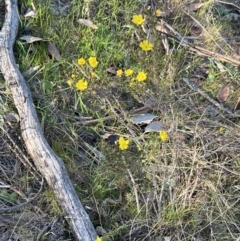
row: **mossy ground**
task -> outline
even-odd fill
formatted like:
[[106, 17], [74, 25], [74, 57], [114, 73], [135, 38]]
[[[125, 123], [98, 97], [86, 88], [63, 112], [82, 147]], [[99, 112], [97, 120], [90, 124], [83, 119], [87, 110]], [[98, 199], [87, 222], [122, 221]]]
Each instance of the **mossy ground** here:
[[[161, 18], [184, 36], [196, 37], [193, 43], [206, 49], [226, 55], [237, 56], [237, 21], [223, 18], [236, 10], [238, 6], [216, 1], [203, 1], [204, 5], [194, 11], [188, 11], [192, 1], [169, 1], [165, 4], [161, 1], [117, 0], [72, 1], [67, 13], [56, 15], [55, 11], [60, 2], [68, 5], [69, 1], [28, 1], [19, 1], [25, 7], [32, 8], [32, 2], [37, 9], [37, 16], [33, 18], [22, 18], [18, 37], [15, 44], [15, 54], [19, 68], [23, 72], [35, 66], [40, 66], [37, 72], [26, 78], [32, 92], [34, 102], [45, 135], [53, 150], [63, 159], [76, 190], [95, 227], [99, 226], [105, 229], [104, 240], [236, 240], [240, 235], [239, 203], [240, 159], [239, 118], [233, 119], [228, 117], [197, 92], [192, 91], [182, 80], [186, 77], [215, 99], [220, 88], [230, 83], [230, 95], [224, 106], [231, 110], [239, 96], [239, 68], [212, 58], [203, 57], [182, 46], [173, 38], [168, 38], [170, 51], [167, 55], [162, 42], [162, 36], [155, 28]], [[0, 229], [2, 233], [7, 231], [20, 240], [35, 240], [46, 223], [51, 225], [41, 235], [42, 240], [72, 240], [69, 229], [62, 220], [61, 212], [51, 191], [46, 187], [36, 202], [11, 215], [4, 216], [8, 221], [8, 228]], [[0, 162], [4, 181], [19, 190], [27, 196], [37, 192], [38, 186], [33, 175], [14, 159], [10, 162], [9, 147], [2, 145], [3, 150], [8, 150]], [[156, 120], [161, 121], [170, 139], [166, 142], [161, 141], [158, 133], [144, 133], [145, 125], [136, 125], [131, 120], [133, 111], [150, 103], [152, 108], [147, 112], [157, 116]], [[15, 111], [8, 88], [1, 81], [1, 98], [2, 114]], [[20, 202], [24, 196], [15, 196], [14, 190], [0, 189], [1, 205]], [[88, 83], [88, 89], [78, 92], [75, 87], [67, 84], [73, 73], [77, 80], [84, 78]], [[100, 63], [93, 70], [88, 63], [79, 67], [77, 63], [78, 58], [87, 59], [94, 55]], [[54, 43], [62, 55], [60, 62], [48, 54], [47, 47], [49, 42]], [[130, 141], [129, 149], [121, 151], [116, 141], [118, 136], [122, 136]], [[142, 14], [145, 19], [145, 28], [133, 24], [131, 20], [134, 14]], [[23, 35], [30, 35], [43, 38], [41, 42], [25, 43], [18, 38]], [[115, 70], [131, 68], [134, 72], [132, 77], [116, 77]], [[139, 46], [139, 42], [148, 38], [153, 44], [152, 51], [144, 52]], [[98, 26], [97, 30], [78, 23], [79, 18], [89, 19]], [[141, 82], [133, 79], [139, 71], [147, 72], [147, 81]], [[62, 232], [54, 237], [53, 227], [57, 221]], [[159, 17], [155, 14], [156, 8], [168, 14]], [[88, 118], [94, 123], [84, 122]], [[218, 111], [217, 116], [213, 110]]]

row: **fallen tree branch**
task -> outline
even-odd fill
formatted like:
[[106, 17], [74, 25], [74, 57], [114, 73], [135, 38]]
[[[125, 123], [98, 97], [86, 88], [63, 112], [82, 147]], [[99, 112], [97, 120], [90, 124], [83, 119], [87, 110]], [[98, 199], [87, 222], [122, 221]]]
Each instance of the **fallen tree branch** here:
[[26, 145], [28, 152], [32, 158], [34, 164], [52, 189], [59, 203], [76, 239], [76, 240], [95, 241], [97, 236], [96, 232], [75, 191], [69, 178], [63, 162], [52, 150], [46, 140], [42, 132], [35, 108], [34, 106], [29, 88], [26, 83], [15, 62], [13, 51], [13, 46], [17, 33], [19, 24], [17, 6], [17, 0], [5, 0], [5, 5], [6, 11], [4, 23], [1, 31], [0, 32], [0, 70], [6, 82], [10, 88], [16, 108], [17, 108], [20, 120], [20, 125], [22, 137]]

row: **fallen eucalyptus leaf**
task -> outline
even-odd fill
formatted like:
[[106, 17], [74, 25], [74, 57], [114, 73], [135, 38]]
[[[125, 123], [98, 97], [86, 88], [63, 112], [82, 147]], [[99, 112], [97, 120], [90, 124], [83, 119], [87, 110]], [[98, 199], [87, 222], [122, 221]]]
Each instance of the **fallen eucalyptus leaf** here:
[[159, 121], [155, 121], [146, 126], [144, 134], [145, 133], [154, 132], [158, 132], [163, 129], [163, 124]]
[[185, 12], [186, 11], [189, 13], [197, 10], [203, 6], [204, 5], [206, 4], [204, 3], [194, 3], [192, 4], [191, 4], [185, 8]]
[[217, 98], [219, 101], [221, 103], [226, 101], [230, 93], [230, 88], [228, 83], [226, 86], [222, 87], [219, 91], [217, 95]]
[[147, 113], [145, 114], [140, 114], [132, 117], [132, 122], [135, 124], [143, 124], [141, 123], [147, 124], [151, 123], [153, 119], [157, 117], [157, 116]]
[[94, 29], [98, 29], [97, 25], [93, 24], [93, 22], [87, 19], [78, 19], [77, 22], [86, 26]]
[[32, 43], [38, 41], [42, 41], [43, 39], [39, 37], [29, 36], [31, 35], [26, 35], [21, 37], [18, 39], [26, 41], [28, 43]]
[[48, 45], [47, 49], [50, 54], [59, 61], [61, 58], [61, 57], [60, 53], [55, 44], [50, 42]]
[[115, 67], [109, 67], [107, 70], [107, 72], [111, 74], [116, 75], [116, 71]]
[[234, 112], [238, 111], [239, 109], [240, 111], [240, 97], [235, 104], [233, 111]]

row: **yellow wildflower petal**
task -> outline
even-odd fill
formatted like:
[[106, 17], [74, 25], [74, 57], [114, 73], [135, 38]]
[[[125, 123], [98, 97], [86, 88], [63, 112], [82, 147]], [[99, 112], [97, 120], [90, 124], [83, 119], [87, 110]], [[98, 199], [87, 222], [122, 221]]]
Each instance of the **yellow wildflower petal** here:
[[144, 40], [142, 41], [141, 41], [139, 45], [142, 50], [144, 51], [148, 51], [152, 50], [153, 46], [153, 44], [151, 44], [148, 40]]
[[77, 75], [73, 74], [71, 76], [72, 79], [76, 78], [76, 76]]
[[118, 141], [119, 147], [120, 150], [124, 150], [128, 149], [129, 143], [130, 141], [126, 139], [123, 138], [125, 137], [120, 137]]
[[140, 25], [144, 23], [145, 21], [145, 20], [141, 14], [137, 15], [133, 15], [132, 22], [137, 25]]
[[139, 82], [145, 81], [147, 79], [147, 75], [144, 71], [140, 71], [139, 73], [138, 71], [138, 74], [136, 78]]
[[96, 73], [95, 72], [91, 72], [91, 77], [93, 78], [97, 77]]
[[84, 58], [79, 58], [78, 61], [78, 65], [82, 66], [82, 64], [83, 66], [86, 62]]
[[73, 80], [71, 79], [70, 78], [67, 82], [68, 85], [71, 86], [73, 85]]
[[224, 127], [220, 127], [219, 130], [220, 133], [224, 133], [226, 129]]
[[78, 90], [82, 91], [85, 90], [88, 86], [88, 82], [86, 80], [82, 79], [78, 80], [78, 82], [76, 84], [77, 91]]
[[157, 15], [155, 16], [160, 16], [161, 14], [161, 10], [159, 9], [157, 9], [155, 13]]
[[98, 237], [97, 235], [96, 241], [102, 241], [102, 237]]
[[89, 63], [92, 68], [94, 68], [98, 66], [98, 62], [96, 58], [97, 57], [90, 57], [88, 60]]
[[124, 70], [126, 71], [124, 72], [126, 76], [131, 76], [133, 74], [133, 70], [131, 69], [126, 69], [128, 70]]
[[159, 133], [160, 139], [164, 142], [166, 142], [169, 138], [168, 133], [165, 131], [160, 131]]
[[122, 69], [120, 69], [116, 71], [116, 75], [120, 77], [121, 77], [123, 73]]

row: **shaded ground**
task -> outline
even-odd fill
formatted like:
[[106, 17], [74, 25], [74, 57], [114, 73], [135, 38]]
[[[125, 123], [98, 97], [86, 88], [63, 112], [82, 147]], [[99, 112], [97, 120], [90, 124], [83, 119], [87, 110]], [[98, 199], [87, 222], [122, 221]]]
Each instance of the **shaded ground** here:
[[29, 199], [34, 197], [41, 187], [41, 180], [39, 176], [26, 166], [29, 159], [25, 152], [23, 142], [22, 144], [17, 129], [12, 129], [9, 125], [4, 125], [5, 131], [1, 131], [0, 152], [1, 152], [0, 163], [0, 214], [0, 241], [19, 240], [23, 240], [27, 241], [34, 240], [71, 240], [68, 233], [63, 220], [53, 215], [49, 215], [52, 211], [53, 207], [43, 198], [40, 203], [35, 200], [28, 204], [20, 207], [15, 210], [8, 210], [18, 205], [26, 203]]

